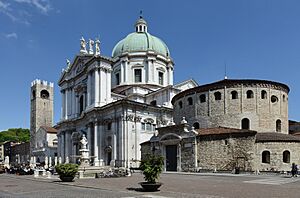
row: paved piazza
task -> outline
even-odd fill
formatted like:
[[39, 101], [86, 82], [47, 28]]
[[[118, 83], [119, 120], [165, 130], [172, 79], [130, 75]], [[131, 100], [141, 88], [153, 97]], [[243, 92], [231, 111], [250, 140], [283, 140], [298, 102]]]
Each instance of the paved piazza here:
[[150, 193], [142, 192], [138, 182], [144, 181], [141, 173], [134, 173], [132, 177], [120, 178], [83, 179], [68, 183], [62, 183], [56, 178], [50, 179], [42, 178], [36, 179], [32, 176], [0, 175], [0, 197], [27, 197], [80, 197], [107, 197], [130, 198], [148, 198], [185, 197], [214, 198], [245, 197], [253, 198], [258, 197], [286, 197], [293, 198], [300, 197], [300, 177], [296, 178], [292, 178], [280, 175], [250, 175], [212, 174], [190, 174], [168, 173], [162, 174], [160, 181], [164, 183], [160, 191]]

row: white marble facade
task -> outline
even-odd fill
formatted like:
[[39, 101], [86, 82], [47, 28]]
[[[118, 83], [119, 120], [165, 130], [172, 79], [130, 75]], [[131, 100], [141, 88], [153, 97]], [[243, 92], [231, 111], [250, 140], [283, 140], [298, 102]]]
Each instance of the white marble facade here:
[[[140, 143], [147, 141], [153, 134], [156, 127], [164, 126], [171, 122], [173, 111], [171, 101], [172, 97], [186, 87], [198, 85], [193, 81], [187, 81], [178, 85], [173, 86], [173, 75], [174, 65], [166, 45], [160, 40], [155, 37], [151, 40], [143, 41], [144, 37], [149, 40], [148, 28], [146, 23], [141, 17], [136, 23], [136, 32], [128, 35], [135, 38], [136, 42], [131, 43], [125, 38], [116, 45], [111, 57], [102, 56], [98, 38], [95, 42], [89, 41], [89, 49], [86, 48], [86, 41], [82, 37], [79, 53], [71, 63], [67, 60], [67, 68], [63, 70], [59, 82], [61, 89], [62, 98], [61, 121], [57, 124], [58, 132], [58, 154], [63, 161], [77, 162], [80, 146], [79, 141], [83, 134], [87, 135], [89, 152], [92, 157], [92, 165], [97, 166], [112, 165], [125, 167], [136, 166], [141, 157], [140, 150]], [[153, 46], [163, 46], [159, 48], [143, 46], [144, 42], [153, 42]], [[120, 48], [123, 42], [129, 42], [123, 45], [128, 48]]]

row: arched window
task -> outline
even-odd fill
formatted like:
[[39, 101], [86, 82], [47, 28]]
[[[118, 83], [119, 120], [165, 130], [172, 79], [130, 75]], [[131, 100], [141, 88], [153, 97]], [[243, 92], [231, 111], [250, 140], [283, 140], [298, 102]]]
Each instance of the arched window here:
[[84, 106], [84, 104], [83, 95], [82, 95], [79, 100], [79, 113], [80, 115], [83, 110]]
[[150, 105], [154, 106], [158, 105], [157, 104], [156, 100], [154, 100], [150, 102]]
[[283, 162], [286, 163], [290, 163], [290, 152], [287, 150], [283, 152]]
[[274, 95], [272, 95], [271, 98], [271, 102], [274, 103], [278, 102], [278, 97]]
[[281, 120], [277, 119], [279, 120], [276, 120], [276, 132], [281, 132]]
[[193, 125], [194, 129], [199, 129], [200, 128], [200, 124], [197, 122], [196, 121]]
[[252, 90], [249, 90], [246, 92], [247, 98], [254, 98], [254, 94]]
[[264, 90], [262, 90], [261, 93], [261, 99], [267, 99], [267, 92]]
[[215, 100], [221, 100], [221, 93], [219, 92], [215, 92], [214, 94]]
[[182, 100], [181, 102], [180, 100], [178, 104], [180, 109], [181, 107], [182, 109], [183, 105]]
[[110, 121], [107, 125], [107, 130], [111, 130], [112, 123]]
[[266, 163], [270, 164], [270, 152], [268, 151], [263, 151], [262, 154], [262, 163]]
[[193, 101], [192, 97], [189, 97], [188, 100], [188, 105], [193, 105]]
[[236, 91], [232, 91], [231, 94], [231, 99], [238, 99], [238, 92]]
[[42, 90], [40, 93], [40, 97], [44, 99], [48, 99], [49, 97], [49, 92], [46, 90]]
[[283, 97], [283, 102], [285, 102], [285, 95], [283, 93], [282, 99]]
[[241, 126], [242, 124], [242, 129], [250, 129], [250, 122], [248, 118], [244, 118], [243, 120], [242, 118]]
[[206, 95], [205, 94], [201, 94], [199, 98], [200, 98], [200, 103], [202, 103], [206, 102]]

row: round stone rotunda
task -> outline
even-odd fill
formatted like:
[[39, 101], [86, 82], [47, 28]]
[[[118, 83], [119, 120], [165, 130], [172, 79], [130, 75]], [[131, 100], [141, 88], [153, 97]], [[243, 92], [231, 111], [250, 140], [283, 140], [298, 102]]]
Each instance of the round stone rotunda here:
[[172, 99], [172, 103], [174, 106], [174, 122], [179, 124], [183, 117], [185, 117], [187, 121], [196, 128], [211, 128], [220, 126], [225, 127], [241, 129], [248, 129], [260, 132], [278, 132], [288, 134], [288, 99], [289, 87], [284, 84], [272, 81], [263, 80], [237, 79], [227, 79], [186, 90], [178, 94]]

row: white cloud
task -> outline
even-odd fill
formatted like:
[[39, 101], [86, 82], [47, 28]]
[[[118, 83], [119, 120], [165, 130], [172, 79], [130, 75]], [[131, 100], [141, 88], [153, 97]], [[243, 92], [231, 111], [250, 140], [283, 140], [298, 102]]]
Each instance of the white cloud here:
[[7, 3], [3, 3], [5, 2], [0, 1], [0, 9], [7, 10], [9, 6], [9, 4]]
[[18, 35], [14, 32], [7, 34], [4, 36], [8, 39], [17, 39], [18, 37]]
[[46, 14], [52, 9], [50, 4], [49, 0], [14, 0], [15, 2], [20, 3], [25, 3], [30, 5], [38, 9], [41, 13]]

